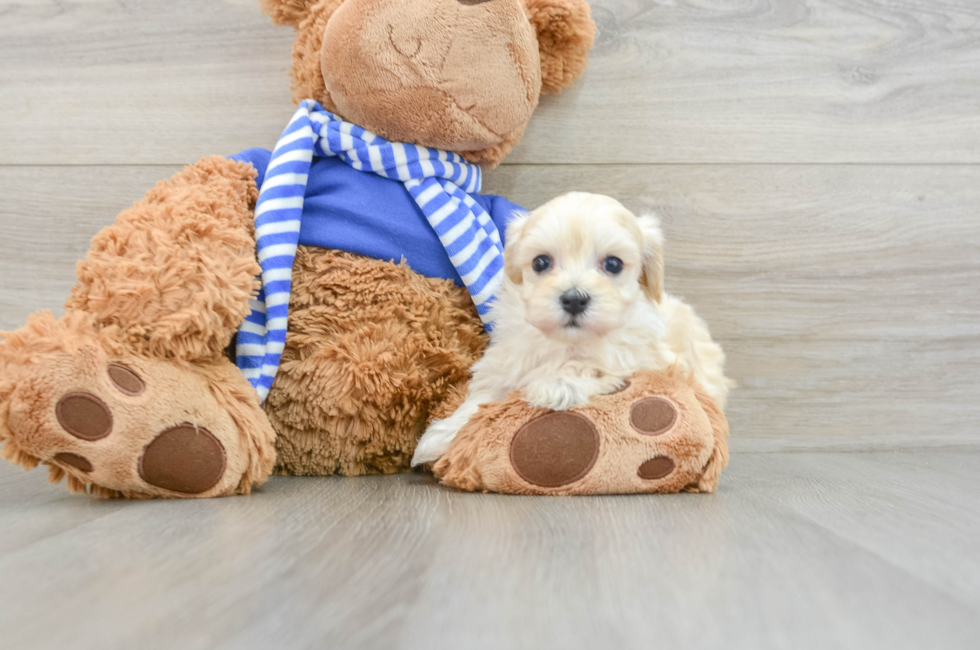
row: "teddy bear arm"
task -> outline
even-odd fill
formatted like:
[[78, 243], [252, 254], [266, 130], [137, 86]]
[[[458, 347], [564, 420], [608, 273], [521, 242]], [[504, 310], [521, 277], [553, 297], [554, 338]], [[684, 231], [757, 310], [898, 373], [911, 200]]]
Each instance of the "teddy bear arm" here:
[[249, 310], [249, 299], [258, 289], [257, 275], [261, 272], [255, 257], [253, 209], [258, 194], [253, 166], [214, 155], [203, 159], [159, 184], [94, 237], [86, 258], [77, 265], [77, 280], [65, 308], [90, 313], [100, 327], [115, 326], [122, 330], [124, 338], [136, 353], [161, 358], [200, 360], [220, 356]]

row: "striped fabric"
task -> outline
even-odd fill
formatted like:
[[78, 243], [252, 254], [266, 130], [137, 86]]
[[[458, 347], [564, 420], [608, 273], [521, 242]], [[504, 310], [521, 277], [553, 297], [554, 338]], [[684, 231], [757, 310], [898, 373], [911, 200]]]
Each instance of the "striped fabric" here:
[[275, 378], [285, 344], [292, 269], [298, 243], [306, 186], [313, 156], [336, 156], [353, 168], [403, 182], [439, 238], [486, 326], [490, 305], [503, 279], [503, 244], [499, 233], [489, 214], [470, 195], [481, 190], [481, 169], [453, 153], [408, 144], [392, 143], [330, 113], [318, 103], [308, 99], [301, 103], [276, 145], [266, 171], [255, 210], [255, 220], [258, 258], [262, 271], [262, 289], [251, 305], [252, 311], [240, 328], [237, 340], [238, 365], [264, 401]]

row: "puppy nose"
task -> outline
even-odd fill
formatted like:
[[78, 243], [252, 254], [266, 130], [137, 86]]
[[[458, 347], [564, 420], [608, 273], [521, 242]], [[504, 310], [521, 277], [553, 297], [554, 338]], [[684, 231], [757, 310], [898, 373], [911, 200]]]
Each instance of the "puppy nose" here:
[[585, 311], [590, 300], [589, 295], [582, 292], [577, 289], [573, 289], [565, 292], [560, 296], [560, 301], [564, 310], [568, 313], [574, 316], [580, 314]]

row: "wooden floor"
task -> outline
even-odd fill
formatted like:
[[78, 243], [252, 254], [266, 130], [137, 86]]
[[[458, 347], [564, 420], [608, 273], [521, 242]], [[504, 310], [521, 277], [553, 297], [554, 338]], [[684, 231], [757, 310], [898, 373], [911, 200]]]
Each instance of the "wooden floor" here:
[[293, 648], [546, 649], [632, 648], [743, 649], [975, 649], [980, 631], [980, 450], [912, 452], [737, 454], [717, 494], [656, 497], [537, 498], [462, 494], [445, 490], [423, 475], [351, 479], [277, 477], [251, 497], [194, 502], [103, 502], [73, 496], [11, 466], [0, 467], [0, 626], [4, 648], [128, 649], [165, 647], [186, 650]]
[[[575, 89], [543, 101], [523, 141], [502, 167], [487, 174], [485, 189], [531, 207], [570, 189], [608, 192], [635, 210], [658, 210], [667, 234], [668, 289], [693, 302], [729, 354], [729, 374], [741, 383], [730, 402], [733, 461], [717, 495], [557, 500], [464, 495], [442, 490], [422, 476], [355, 480], [278, 478], [253, 497], [200, 503], [107, 503], [69, 495], [34, 475], [0, 466], [0, 648], [499, 647], [503, 648], [977, 648], [980, 630], [980, 1], [963, 0], [593, 0], [600, 31], [588, 72]], [[290, 29], [273, 27], [251, 0], [0, 0], [0, 329], [18, 328], [32, 310], [60, 308], [90, 237], [156, 182], [203, 155], [272, 145], [292, 111], [289, 93]]]

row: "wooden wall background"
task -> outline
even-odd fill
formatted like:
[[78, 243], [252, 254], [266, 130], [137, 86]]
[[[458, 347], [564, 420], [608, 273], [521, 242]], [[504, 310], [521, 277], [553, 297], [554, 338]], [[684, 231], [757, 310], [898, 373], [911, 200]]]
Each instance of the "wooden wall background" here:
[[[874, 449], [977, 445], [980, 414], [980, 2], [973, 0], [597, 0], [591, 3], [600, 31], [590, 69], [575, 89], [544, 101], [523, 142], [503, 167], [489, 174], [486, 188], [531, 207], [570, 189], [590, 190], [618, 196], [633, 209], [661, 212], [668, 237], [668, 289], [692, 301], [729, 352], [729, 373], [741, 383], [729, 408], [735, 450]], [[33, 310], [59, 307], [72, 284], [74, 261], [83, 255], [90, 237], [153, 184], [203, 155], [272, 145], [292, 109], [287, 87], [292, 30], [271, 25], [253, 0], [0, 0], [0, 330], [18, 327]]]

